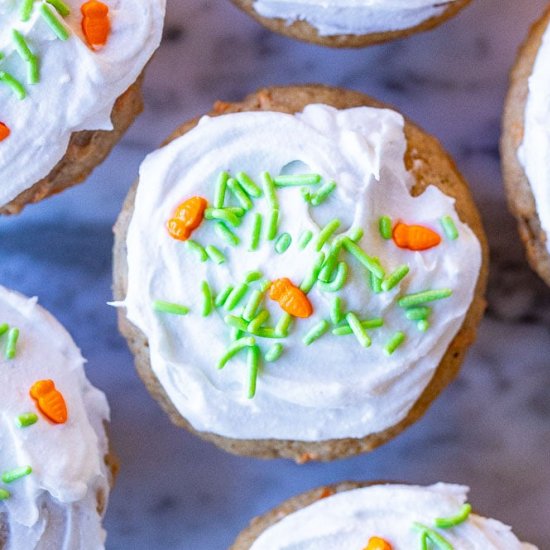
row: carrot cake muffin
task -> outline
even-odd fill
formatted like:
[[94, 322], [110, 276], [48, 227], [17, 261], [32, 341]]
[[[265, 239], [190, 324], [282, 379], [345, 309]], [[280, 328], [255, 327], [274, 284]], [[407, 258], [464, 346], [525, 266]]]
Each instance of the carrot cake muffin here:
[[0, 0], [0, 171], [0, 213], [16, 213], [28, 203], [37, 201], [85, 179], [95, 166], [101, 162], [141, 110], [140, 75], [160, 41], [166, 0], [103, 0]]
[[349, 549], [364, 550], [410, 550], [414, 548], [448, 550], [536, 550], [536, 546], [520, 542], [509, 527], [496, 520], [483, 517], [473, 512], [467, 500], [468, 488], [463, 486], [440, 483], [428, 487], [410, 485], [341, 483], [336, 485], [313, 490], [289, 500], [270, 512], [253, 520], [248, 528], [241, 533], [231, 550], [324, 550]]
[[326, 460], [367, 451], [394, 436], [417, 418], [457, 372], [483, 310], [487, 252], [477, 211], [455, 166], [437, 142], [395, 112], [358, 93], [319, 85], [264, 89], [237, 104], [218, 103], [212, 114], [182, 126], [169, 143], [149, 156], [141, 166], [138, 185], [130, 192], [115, 229], [115, 296], [120, 308], [120, 326], [134, 354], [141, 377], [177, 424], [187, 426], [231, 452], [266, 457], [285, 456], [298, 460]]
[[100, 525], [106, 506], [115, 466], [109, 451], [104, 425], [109, 419], [109, 410], [104, 394], [89, 384], [83, 369], [84, 360], [70, 336], [52, 316], [37, 305], [37, 301], [0, 287], [0, 407], [2, 428], [0, 435], [0, 546], [3, 550], [40, 549], [71, 550], [95, 550], [104, 548], [105, 533]]

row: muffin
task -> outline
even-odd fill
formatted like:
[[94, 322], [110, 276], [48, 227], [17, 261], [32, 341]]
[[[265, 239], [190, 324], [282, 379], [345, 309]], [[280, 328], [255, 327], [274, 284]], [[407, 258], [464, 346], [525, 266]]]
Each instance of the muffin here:
[[422, 415], [431, 401], [457, 373], [483, 311], [486, 274], [486, 247], [479, 216], [463, 180], [439, 143], [398, 114], [362, 94], [341, 89], [312, 85], [263, 89], [237, 104], [218, 103], [209, 115], [183, 125], [164, 147], [150, 155], [141, 166], [139, 180], [128, 196], [115, 228], [114, 289], [120, 328], [136, 358], [137, 369], [144, 382], [175, 423], [188, 428], [230, 452], [267, 458], [288, 457], [297, 461], [328, 460], [368, 451], [388, 440]]
[[107, 155], [142, 109], [141, 91], [142, 71], [160, 42], [166, 0], [154, 0], [106, 2], [77, 0], [20, 2], [0, 0], [0, 52], [0, 143], [0, 214], [18, 213], [27, 203], [36, 202], [84, 180]]
[[85, 376], [82, 355], [69, 335], [53, 317], [37, 305], [37, 301], [0, 287], [0, 364], [2, 429], [0, 433], [0, 548], [7, 550], [32, 549], [98, 549], [104, 547], [105, 534], [101, 526], [116, 465], [109, 449], [105, 426], [109, 416], [109, 410], [104, 394], [92, 386]]
[[288, 500], [277, 508], [253, 520], [238, 538], [230, 550], [271, 550], [293, 548], [322, 550], [340, 548], [363, 550], [409, 550], [413, 548], [429, 548], [467, 550], [537, 550], [533, 545], [520, 542], [509, 527], [493, 519], [486, 518], [471, 512], [471, 506], [467, 501], [468, 487], [441, 483], [426, 487], [394, 484], [362, 484], [345, 482], [335, 485], [316, 489]]
[[521, 48], [510, 76], [510, 86], [504, 110], [501, 144], [501, 157], [504, 180], [509, 206], [518, 223], [519, 232], [526, 249], [528, 261], [534, 270], [550, 285], [550, 180], [548, 166], [550, 154], [550, 98], [548, 91], [550, 80], [549, 60], [550, 56], [550, 7], [531, 30], [527, 39]]
[[447, 0], [437, 2], [433, 0], [371, 0], [366, 2], [358, 0], [347, 1], [337, 0], [232, 0], [234, 4], [246, 12], [270, 30], [301, 40], [331, 47], [363, 47], [405, 37], [415, 33], [428, 30], [442, 23], [456, 14], [471, 1], [469, 0]]

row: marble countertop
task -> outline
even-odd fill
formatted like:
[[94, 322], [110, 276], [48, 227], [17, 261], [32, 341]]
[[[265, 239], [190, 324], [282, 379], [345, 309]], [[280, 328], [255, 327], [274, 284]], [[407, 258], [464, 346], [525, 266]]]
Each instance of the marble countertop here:
[[[112, 406], [111, 438], [122, 467], [107, 511], [108, 549], [226, 549], [249, 520], [288, 497], [318, 485], [346, 479], [391, 479], [416, 483], [457, 482], [472, 486], [471, 499], [476, 509], [512, 525], [522, 539], [550, 549], [550, 290], [528, 269], [512, 217], [506, 211], [499, 165], [498, 143], [502, 105], [510, 66], [529, 26], [548, 3], [542, 0], [476, 0], [459, 16], [435, 31], [381, 46], [355, 51], [333, 51], [271, 34], [224, 0], [169, 1], [165, 40], [149, 68], [145, 85], [146, 111], [109, 158], [85, 184], [24, 211], [19, 217], [0, 219], [0, 283], [39, 298], [42, 303], [66, 325], [87, 358], [89, 379], [106, 392]], [[171, 425], [135, 374], [132, 357], [116, 328], [115, 312], [104, 304], [110, 299], [112, 226], [142, 158], [181, 122], [206, 110], [216, 99], [235, 100], [265, 84], [318, 82], [358, 89], [393, 104], [443, 142], [470, 183], [484, 218], [492, 253], [488, 311], [458, 379], [443, 393], [421, 421], [392, 442], [370, 454], [329, 464], [295, 465], [286, 461], [267, 462], [231, 456]]]

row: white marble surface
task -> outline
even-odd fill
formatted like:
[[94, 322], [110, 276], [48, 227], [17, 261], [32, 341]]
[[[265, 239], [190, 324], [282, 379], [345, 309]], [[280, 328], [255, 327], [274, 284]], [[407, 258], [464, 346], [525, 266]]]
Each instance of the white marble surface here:
[[[112, 407], [111, 439], [121, 461], [121, 472], [109, 506], [106, 521], [109, 549], [226, 549], [249, 519], [296, 493], [321, 484], [346, 479], [388, 479], [429, 484], [438, 480], [470, 484], [474, 507], [511, 524], [521, 537], [539, 545], [541, 550], [550, 548], [550, 292], [528, 268], [513, 221], [505, 210], [497, 147], [501, 110], [510, 66], [529, 25], [548, 3], [542, 0], [477, 0], [457, 18], [433, 32], [383, 46], [354, 51], [331, 51], [270, 34], [224, 0], [171, 0], [164, 42], [150, 67], [145, 85], [146, 111], [105, 164], [83, 185], [29, 209], [16, 218], [0, 219], [0, 281], [8, 286], [35, 296], [69, 328], [88, 360], [88, 377], [108, 394]], [[362, 90], [395, 105], [443, 141], [470, 182], [482, 212], [493, 250], [488, 312], [458, 380], [441, 396], [422, 421], [391, 443], [369, 455], [333, 463], [299, 466], [283, 461], [267, 462], [230, 456], [172, 426], [137, 378], [129, 351], [116, 329], [115, 312], [104, 304], [110, 298], [112, 225], [141, 159], [179, 123], [207, 109], [215, 99], [235, 100], [263, 84], [322, 82]]]

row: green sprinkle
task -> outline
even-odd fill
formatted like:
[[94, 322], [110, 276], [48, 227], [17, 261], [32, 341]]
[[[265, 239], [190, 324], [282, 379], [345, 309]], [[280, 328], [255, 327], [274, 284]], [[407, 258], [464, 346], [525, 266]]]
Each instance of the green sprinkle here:
[[398, 305], [404, 308], [408, 308], [430, 302], [446, 298], [452, 295], [452, 290], [448, 289], [442, 289], [438, 290], [428, 290], [404, 296], [398, 300]]
[[272, 210], [278, 209], [279, 205], [276, 191], [274, 183], [269, 173], [264, 171], [261, 176], [264, 192], [269, 205]]
[[230, 229], [224, 224], [218, 221], [215, 226], [215, 230], [218, 235], [226, 241], [229, 245], [234, 246], [238, 246], [240, 242], [240, 238]]
[[419, 322], [418, 320], [417, 326], [418, 330], [422, 332], [426, 332], [429, 328], [430, 327], [430, 323], [426, 320], [420, 320]]
[[34, 57], [28, 61], [27, 66], [27, 77], [30, 84], [37, 84], [40, 80], [40, 67], [38, 59]]
[[279, 254], [283, 254], [288, 249], [292, 242], [292, 239], [289, 233], [282, 233], [277, 239], [275, 243], [275, 251]]
[[412, 526], [417, 530], [426, 535], [429, 540], [442, 550], [454, 550], [452, 544], [448, 542], [445, 538], [435, 531], [424, 525], [415, 521]]
[[281, 356], [284, 350], [284, 348], [282, 344], [278, 343], [275, 343], [265, 354], [265, 360], [268, 362], [274, 362], [278, 360]]
[[392, 237], [392, 220], [387, 216], [381, 216], [379, 219], [379, 231], [382, 238], [389, 241]]
[[248, 300], [247, 304], [243, 312], [243, 319], [247, 321], [251, 321], [255, 316], [257, 310], [261, 303], [263, 299], [263, 292], [258, 290], [254, 289], [251, 295]]
[[246, 210], [245, 209], [240, 207], [228, 206], [229, 207], [224, 207], [223, 210], [230, 213], [235, 215], [240, 218], [241, 217], [243, 217], [246, 212]]
[[29, 61], [35, 57], [28, 45], [25, 39], [18, 30], [12, 29], [12, 36], [14, 43], [15, 41], [16, 50], [20, 56], [24, 61]]
[[436, 527], [445, 529], [454, 527], [466, 521], [471, 513], [472, 508], [469, 503], [465, 503], [456, 515], [446, 518], [435, 518], [435, 525]]
[[269, 312], [266, 310], [262, 310], [252, 319], [248, 325], [247, 329], [249, 333], [255, 334], [261, 327], [265, 322], [267, 322], [270, 316]]
[[243, 283], [233, 289], [227, 298], [224, 306], [226, 310], [231, 311], [239, 304], [246, 294], [249, 288], [247, 284]]
[[305, 345], [309, 345], [320, 338], [324, 334], [328, 331], [330, 325], [328, 321], [322, 320], [306, 333], [302, 340]]
[[189, 313], [190, 309], [186, 306], [174, 303], [158, 300], [153, 301], [153, 309], [158, 312], [167, 313], [177, 315], [186, 315]]
[[229, 286], [219, 293], [216, 297], [214, 301], [214, 304], [216, 308], [222, 307], [233, 290], [233, 286], [229, 285]]
[[235, 214], [228, 209], [222, 208], [207, 208], [205, 211], [205, 218], [209, 220], [221, 220], [235, 227], [239, 227], [242, 222], [240, 218]]
[[268, 241], [272, 241], [276, 237], [278, 229], [279, 219], [279, 209], [273, 209], [270, 213], [268, 223], [266, 237]]
[[259, 337], [277, 339], [282, 337], [276, 333], [275, 329], [271, 328], [259, 328], [254, 334], [254, 335]]
[[[364, 329], [374, 329], [382, 327], [384, 324], [383, 319], [379, 318], [374, 318], [376, 319], [372, 319], [360, 321], [361, 325]], [[354, 334], [352, 329], [349, 325], [335, 328], [332, 332], [334, 335], [341, 336]]]
[[313, 195], [308, 187], [301, 187], [300, 190], [301, 195], [305, 202], [309, 204], [311, 203]]
[[410, 269], [408, 265], [405, 264], [400, 266], [393, 272], [389, 275], [387, 279], [382, 282], [382, 290], [386, 292], [391, 290], [400, 283], [402, 279], [409, 273]]
[[245, 274], [245, 277], [244, 282], [248, 284], [257, 281], [262, 278], [263, 274], [259, 271], [250, 271]]
[[323, 252], [319, 252], [310, 274], [302, 283], [299, 288], [306, 294], [311, 291], [311, 290], [317, 281], [324, 262], [325, 260], [325, 256]]
[[235, 327], [231, 327], [230, 334], [230, 340], [232, 341], [236, 341], [243, 337], [245, 331], [243, 331]]
[[319, 275], [319, 280], [323, 282], [328, 283], [332, 278], [334, 271], [337, 267], [338, 262], [338, 258], [340, 251], [341, 247], [341, 243], [335, 243], [331, 248], [327, 256], [322, 269]]
[[205, 250], [209, 258], [217, 264], [219, 265], [224, 263], [225, 261], [225, 257], [219, 249], [212, 245], [208, 245]]
[[219, 175], [216, 182], [214, 201], [214, 206], [216, 209], [220, 209], [224, 207], [225, 198], [227, 186], [227, 182], [229, 178], [229, 175], [227, 171], [222, 171]]
[[316, 245], [316, 250], [319, 251], [322, 249], [325, 244], [341, 225], [340, 219], [333, 219], [323, 228], [319, 234]]
[[6, 323], [4, 323], [0, 325], [0, 336], [1, 336], [7, 332], [8, 332], [9, 328], [9, 325]]
[[347, 264], [344, 262], [339, 262], [338, 264], [336, 276], [335, 276], [334, 280], [329, 283], [326, 283], [322, 281], [319, 281], [319, 287], [322, 291], [327, 292], [336, 292], [340, 290], [345, 285], [347, 278], [349, 269]]
[[372, 291], [376, 294], [378, 294], [382, 292], [382, 284], [383, 280], [377, 277], [371, 272], [368, 273], [369, 279], [369, 284]]
[[249, 347], [256, 345], [256, 341], [254, 337], [243, 337], [234, 342], [228, 349], [219, 361], [217, 367], [218, 369], [222, 369], [229, 361], [243, 349]]
[[46, 0], [47, 3], [53, 6], [56, 10], [62, 17], [67, 17], [70, 13], [70, 8], [61, 0]]
[[293, 318], [290, 314], [284, 312], [277, 323], [275, 327], [275, 333], [281, 337], [285, 338], [288, 336], [290, 325], [292, 324]]
[[342, 299], [338, 296], [333, 298], [331, 305], [331, 310], [330, 314], [332, 323], [336, 325], [340, 323], [344, 319]]
[[367, 348], [371, 346], [372, 340], [366, 332], [360, 321], [354, 312], [350, 312], [346, 315], [346, 319], [353, 333], [361, 346]]
[[15, 481], [32, 473], [32, 468], [28, 465], [21, 467], [17, 468], [7, 471], [2, 474], [2, 481], [5, 483], [11, 483]]
[[241, 318], [234, 315], [228, 315], [224, 317], [224, 322], [231, 327], [241, 331], [245, 332], [247, 331], [248, 323]]
[[191, 240], [186, 240], [185, 244], [187, 248], [198, 256], [200, 262], [204, 262], [208, 259], [208, 255], [204, 247], [195, 241]]
[[298, 245], [301, 250], [305, 249], [311, 240], [313, 236], [313, 232], [309, 230], [305, 230], [301, 235], [299, 238]]
[[385, 275], [384, 271], [382, 268], [378, 259], [369, 256], [356, 244], [349, 238], [345, 238], [343, 241], [343, 245], [345, 249], [349, 252], [365, 267], [379, 279], [383, 279]]
[[405, 340], [405, 335], [402, 331], [398, 331], [392, 336], [390, 340], [385, 347], [384, 351], [387, 356], [391, 356], [396, 350]]
[[429, 540], [426, 532], [422, 532], [421, 534], [420, 543], [420, 550], [429, 550], [428, 545]]
[[455, 224], [452, 218], [448, 215], [441, 218], [440, 221], [446, 236], [450, 241], [458, 239], [459, 234]]
[[4, 71], [0, 71], [0, 82], [8, 86], [15, 94], [19, 100], [25, 99], [27, 95], [26, 91], [23, 85], [15, 78], [11, 74]]
[[38, 416], [34, 413], [26, 413], [19, 415], [16, 420], [17, 426], [20, 428], [28, 427], [34, 424], [38, 421]]
[[239, 172], [236, 176], [237, 180], [244, 189], [249, 196], [256, 198], [262, 197], [263, 193], [256, 183], [244, 172]]
[[332, 181], [322, 185], [317, 192], [311, 198], [311, 203], [313, 206], [317, 206], [325, 202], [332, 193], [336, 188], [336, 182]]
[[364, 230], [360, 227], [356, 227], [352, 229], [351, 229], [349, 233], [348, 238], [354, 242], [355, 243], [359, 242], [362, 238], [364, 234]]
[[256, 345], [249, 347], [247, 357], [247, 363], [249, 371], [248, 398], [251, 399], [255, 396], [256, 390], [257, 380], [259, 372], [260, 366], [260, 357], [261, 359], [260, 348]]
[[203, 280], [201, 284], [201, 291], [203, 299], [202, 314], [203, 317], [209, 316], [213, 309], [213, 303], [212, 292], [210, 286], [206, 280]]
[[248, 211], [254, 206], [249, 196], [242, 187], [237, 180], [233, 178], [228, 178], [227, 185], [239, 203], [240, 203], [241, 207]]
[[249, 250], [253, 251], [258, 249], [261, 237], [261, 233], [263, 221], [263, 217], [260, 213], [256, 213], [254, 216], [251, 235], [251, 240]]
[[281, 175], [274, 178], [274, 184], [278, 187], [298, 186], [309, 185], [315, 185], [319, 184], [321, 180], [321, 176], [318, 174], [303, 174], [299, 175]]
[[431, 308], [426, 306], [416, 306], [418, 307], [413, 307], [406, 310], [405, 314], [407, 319], [416, 321], [419, 320], [426, 320], [430, 316], [431, 312]]
[[58, 20], [56, 16], [52, 11], [46, 4], [41, 4], [40, 9], [41, 15], [50, 28], [53, 32], [60, 40], [65, 41], [69, 38], [69, 33], [62, 23]]
[[20, 17], [21, 21], [26, 22], [30, 19], [34, 5], [34, 0], [23, 0], [21, 4], [20, 11]]
[[0, 501], [6, 500], [11, 496], [10, 492], [4, 489], [0, 488]]
[[19, 336], [19, 328], [12, 328], [8, 330], [7, 338], [7, 342], [6, 346], [5, 355], [6, 359], [14, 359], [16, 355], [16, 349], [17, 343]]

